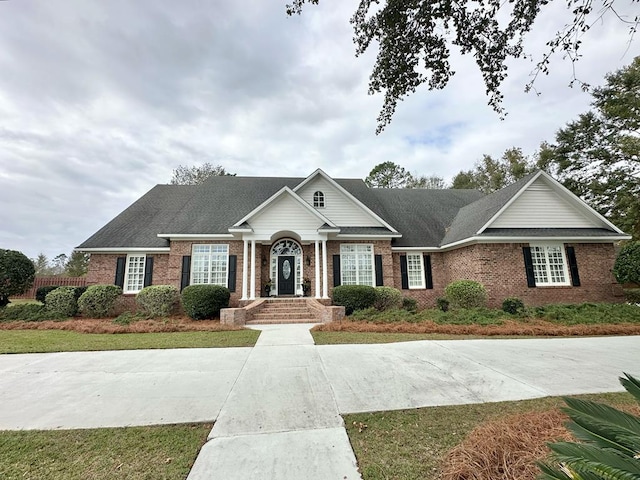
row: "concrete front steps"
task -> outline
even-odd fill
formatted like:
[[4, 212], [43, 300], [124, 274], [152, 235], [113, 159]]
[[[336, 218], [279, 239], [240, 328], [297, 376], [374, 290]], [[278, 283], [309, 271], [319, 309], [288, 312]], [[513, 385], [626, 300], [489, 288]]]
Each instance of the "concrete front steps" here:
[[317, 318], [317, 314], [313, 309], [309, 307], [307, 300], [304, 298], [268, 298], [262, 304], [260, 309], [256, 311], [251, 315], [251, 319], [246, 321], [246, 325], [259, 324], [275, 324], [298, 323], [318, 323], [321, 321]]

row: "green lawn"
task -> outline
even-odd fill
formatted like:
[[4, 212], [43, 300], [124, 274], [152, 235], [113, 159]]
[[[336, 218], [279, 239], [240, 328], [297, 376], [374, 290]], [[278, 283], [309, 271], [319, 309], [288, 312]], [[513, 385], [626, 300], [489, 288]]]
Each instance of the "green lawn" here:
[[211, 424], [185, 424], [164, 426], [52, 431], [0, 431], [0, 478], [4, 480], [44, 479], [53, 480], [120, 479], [135, 480], [185, 479], [212, 426]]
[[253, 346], [261, 332], [256, 330], [242, 330], [209, 332], [205, 331], [188, 332], [154, 333], [86, 334], [71, 331], [55, 330], [0, 330], [0, 353], [43, 353], [50, 352], [143, 349], [190, 348], [233, 347]]
[[[442, 460], [448, 451], [462, 441], [473, 428], [485, 422], [502, 416], [533, 411], [545, 410], [565, 405], [559, 396], [533, 400], [439, 407], [345, 415], [344, 418], [350, 440], [357, 458], [359, 467], [364, 480], [436, 480]], [[627, 393], [612, 393], [596, 395], [582, 395], [578, 397], [609, 404], [626, 405], [635, 405], [633, 397]]]

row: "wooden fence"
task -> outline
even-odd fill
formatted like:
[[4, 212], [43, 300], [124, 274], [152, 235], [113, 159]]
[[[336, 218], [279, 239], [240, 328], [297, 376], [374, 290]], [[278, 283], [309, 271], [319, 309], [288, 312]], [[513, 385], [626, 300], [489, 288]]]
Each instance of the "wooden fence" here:
[[38, 288], [45, 286], [88, 286], [86, 277], [74, 277], [52, 276], [47, 276], [45, 277], [36, 277], [33, 286], [26, 292], [22, 295], [11, 297], [13, 298], [34, 299]]

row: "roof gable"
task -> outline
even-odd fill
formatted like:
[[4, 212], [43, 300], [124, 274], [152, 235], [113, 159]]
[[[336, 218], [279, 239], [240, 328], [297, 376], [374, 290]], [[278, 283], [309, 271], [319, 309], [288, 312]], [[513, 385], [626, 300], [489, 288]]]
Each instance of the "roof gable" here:
[[244, 223], [249, 225], [255, 230], [274, 230], [295, 228], [306, 229], [317, 229], [325, 224], [331, 227], [336, 227], [333, 223], [303, 200], [288, 187], [283, 188], [257, 207], [236, 223], [233, 227], [241, 227]]
[[294, 188], [293, 191], [299, 194], [304, 198], [311, 198], [315, 190], [314, 183], [331, 188], [334, 193], [334, 199], [340, 202], [342, 207], [330, 212], [337, 216], [341, 221], [357, 220], [359, 224], [352, 224], [348, 223], [343, 226], [383, 226], [396, 233], [398, 232], [395, 228], [382, 218], [335, 180], [327, 175], [324, 171], [319, 168]]

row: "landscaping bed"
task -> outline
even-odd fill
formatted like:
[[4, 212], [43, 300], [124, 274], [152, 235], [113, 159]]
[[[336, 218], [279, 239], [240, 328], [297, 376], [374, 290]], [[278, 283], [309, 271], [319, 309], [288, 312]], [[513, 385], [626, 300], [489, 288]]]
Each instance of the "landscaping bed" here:
[[[565, 404], [559, 396], [532, 400], [438, 407], [344, 415], [344, 421], [364, 480], [513, 480], [534, 480], [540, 473], [534, 462], [546, 459], [549, 452], [545, 442], [570, 437], [563, 425], [567, 418], [558, 409]], [[639, 411], [631, 395], [623, 392], [592, 395], [581, 395], [576, 397], [613, 405], [635, 413]]]
[[429, 309], [414, 313], [399, 309], [383, 311], [372, 309], [356, 311], [344, 320], [314, 327], [313, 332], [387, 333], [398, 334], [440, 335], [455, 336], [508, 336], [593, 336], [616, 335], [640, 335], [640, 306], [625, 304], [582, 304], [580, 305], [553, 305], [529, 308], [515, 315], [496, 309], [475, 308], [471, 309], [457, 309], [444, 312], [437, 309]]

